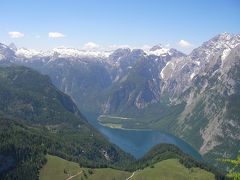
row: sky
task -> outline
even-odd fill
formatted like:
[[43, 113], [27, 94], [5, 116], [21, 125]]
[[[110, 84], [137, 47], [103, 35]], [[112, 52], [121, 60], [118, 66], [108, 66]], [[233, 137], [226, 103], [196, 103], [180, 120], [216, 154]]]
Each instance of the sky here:
[[168, 47], [174, 47], [187, 53], [204, 42], [220, 33], [225, 32], [236, 34], [240, 34], [240, 0], [234, 0], [164, 0], [72, 0], [2, 0], [0, 4], [0, 42], [7, 44], [13, 42], [19, 47], [39, 49], [49, 49], [60, 46], [79, 48], [121, 47], [146, 48], [158, 44]]

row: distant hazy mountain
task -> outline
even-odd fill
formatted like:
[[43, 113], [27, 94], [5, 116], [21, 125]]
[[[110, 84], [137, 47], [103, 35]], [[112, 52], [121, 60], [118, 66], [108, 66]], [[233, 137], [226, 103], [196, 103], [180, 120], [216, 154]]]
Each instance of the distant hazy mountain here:
[[188, 56], [174, 49], [170, 49], [157, 45], [146, 51], [139, 49], [118, 49], [113, 52], [91, 52], [74, 49], [64, 48], [60, 48], [47, 52], [23, 49], [12, 49], [5, 45], [1, 45], [0, 50], [0, 64], [5, 65], [15, 63], [25, 65], [36, 69], [50, 76], [55, 85], [72, 97], [83, 112], [88, 112], [101, 114], [121, 116], [131, 118], [117, 121], [125, 127], [130, 128], [145, 128], [160, 129], [164, 131], [170, 132], [186, 140], [207, 157], [228, 156], [233, 156], [240, 147], [240, 113], [239, 115], [240, 97], [239, 65], [240, 61], [240, 35], [232, 35], [227, 33], [223, 33], [211, 39], [192, 51]]

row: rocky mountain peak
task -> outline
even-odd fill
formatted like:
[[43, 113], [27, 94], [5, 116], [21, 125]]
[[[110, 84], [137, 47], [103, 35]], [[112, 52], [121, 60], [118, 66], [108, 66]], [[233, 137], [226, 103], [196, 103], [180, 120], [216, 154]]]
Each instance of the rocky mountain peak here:
[[220, 40], [229, 40], [234, 36], [232, 34], [225, 32], [223, 33], [221, 33], [214, 37], [213, 39]]
[[3, 59], [10, 57], [14, 57], [15, 56], [15, 52], [7, 46], [1, 43], [0, 44], [0, 60]]
[[177, 50], [178, 49], [171, 48], [169, 51], [169, 55], [171, 55], [173, 57], [183, 57], [187, 55], [183, 53]]
[[234, 48], [238, 45], [240, 44], [240, 36], [238, 35], [234, 35], [227, 33], [222, 33], [205, 42], [199, 47], [193, 50], [191, 54], [190, 54], [193, 59], [201, 59], [201, 61], [208, 61], [210, 56], [212, 56], [218, 54], [223, 56], [223, 58], [225, 58], [229, 51]]
[[205, 46], [209, 48], [214, 48], [215, 46], [215, 50], [216, 49], [233, 48], [237, 46], [240, 42], [240, 40], [239, 35], [233, 35], [229, 33], [222, 33], [214, 37], [208, 41], [204, 43], [203, 42], [203, 46]]
[[149, 49], [149, 51], [154, 51], [158, 50], [163, 49], [163, 46], [161, 44], [157, 44], [159, 45], [156, 45]]
[[163, 47], [160, 43], [159, 45], [156, 45], [149, 49], [146, 53], [150, 55], [162, 56], [166, 56], [169, 52], [170, 49], [168, 48]]
[[131, 49], [127, 48], [118, 48], [120, 49], [116, 49], [110, 56], [110, 59], [115, 60], [119, 59], [119, 58], [128, 56], [131, 52]]

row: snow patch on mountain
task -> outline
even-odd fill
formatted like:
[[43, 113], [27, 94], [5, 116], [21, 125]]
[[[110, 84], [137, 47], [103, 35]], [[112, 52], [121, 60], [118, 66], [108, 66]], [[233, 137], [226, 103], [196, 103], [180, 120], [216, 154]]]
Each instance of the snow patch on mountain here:
[[146, 54], [151, 55], [162, 56], [166, 56], [169, 52], [170, 49], [164, 48], [160, 49], [158, 49], [154, 51], [146, 51], [145, 50]]
[[33, 49], [19, 48], [21, 49], [17, 49], [15, 53], [17, 57], [26, 58], [40, 57], [44, 57], [53, 55], [52, 52], [48, 51], [40, 51]]
[[223, 62], [225, 59], [229, 54], [231, 50], [232, 49], [228, 48], [224, 50], [221, 58]]
[[88, 50], [84, 50], [72, 48], [63, 47], [59, 47], [48, 51], [39, 51], [34, 49], [30, 49], [22, 48], [16, 50], [16, 53], [15, 53], [17, 57], [25, 58], [42, 57], [56, 56], [62, 58], [71, 58], [90, 57], [94, 57], [107, 58], [113, 52], [111, 51], [102, 51]]
[[165, 56], [170, 53], [170, 49], [169, 48], [165, 48], [161, 45], [158, 45], [154, 46], [150, 49], [144, 52], [148, 55], [152, 55], [161, 56]]
[[196, 74], [193, 72], [190, 76], [191, 81], [192, 80]]
[[54, 47], [53, 52], [58, 54], [60, 58], [61, 57], [98, 57], [105, 58], [109, 57], [109, 55], [113, 52], [111, 51], [103, 51], [87, 50], [76, 49], [72, 48], [61, 47], [59, 48], [55, 48]]
[[170, 75], [171, 73], [174, 68], [174, 63], [170, 61], [168, 62], [167, 62], [165, 66], [161, 71], [160, 73], [161, 79], [164, 79], [169, 77], [169, 73]]

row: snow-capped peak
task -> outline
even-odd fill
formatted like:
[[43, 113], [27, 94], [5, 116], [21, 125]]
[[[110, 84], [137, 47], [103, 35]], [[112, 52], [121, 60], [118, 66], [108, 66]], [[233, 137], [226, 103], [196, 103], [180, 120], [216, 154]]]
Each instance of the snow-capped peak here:
[[58, 47], [56, 48], [51, 49], [53, 50], [45, 51], [38, 51], [40, 50], [21, 48], [17, 49], [16, 54], [16, 56], [24, 58], [41, 57], [46, 57], [56, 55], [54, 56], [65, 58], [70, 57], [74, 58], [85, 57], [98, 57], [103, 58], [108, 57], [111, 53], [111, 51], [105, 51], [87, 50], [77, 49], [73, 48], [63, 47]]
[[161, 56], [165, 56], [169, 53], [170, 49], [169, 48], [165, 48], [160, 44], [158, 45], [156, 45], [151, 48], [147, 51], [145, 51], [146, 54], [151, 55]]
[[85, 50], [73, 48], [61, 47], [57, 47], [59, 48], [54, 48], [53, 51], [56, 55], [57, 53], [59, 57], [77, 57], [75, 58], [80, 57], [96, 57], [105, 58], [109, 56], [112, 52], [110, 51], [106, 51], [90, 50]]
[[222, 33], [216, 36], [215, 38], [221, 40], [230, 40], [232, 37], [233, 36], [229, 33], [225, 32], [223, 33]]
[[234, 35], [227, 33], [221, 33], [208, 41], [203, 43], [203, 45], [193, 50], [191, 54], [192, 58], [202, 59], [201, 60], [201, 61], [204, 60], [204, 61], [209, 59], [208, 57], [216, 53], [221, 53], [222, 55], [222, 60], [224, 60], [227, 56], [229, 51], [234, 48], [238, 45], [240, 44], [240, 36], [238, 35]]
[[43, 57], [50, 56], [53, 54], [49, 51], [41, 51], [33, 49], [21, 48], [19, 48], [15, 53], [17, 57], [28, 58], [39, 57]]
[[0, 43], [0, 60], [1, 60], [8, 57], [13, 56], [14, 56], [15, 52], [14, 54], [14, 51], [4, 44]]
[[161, 49], [163, 49], [163, 46], [161, 44], [157, 44], [159, 45], [156, 45], [149, 49], [149, 51], [155, 51]]
[[203, 45], [209, 48], [214, 49], [223, 50], [227, 48], [233, 48], [237, 46], [240, 42], [240, 40], [239, 35], [232, 35], [228, 33], [221, 33], [210, 40], [204, 43]]

